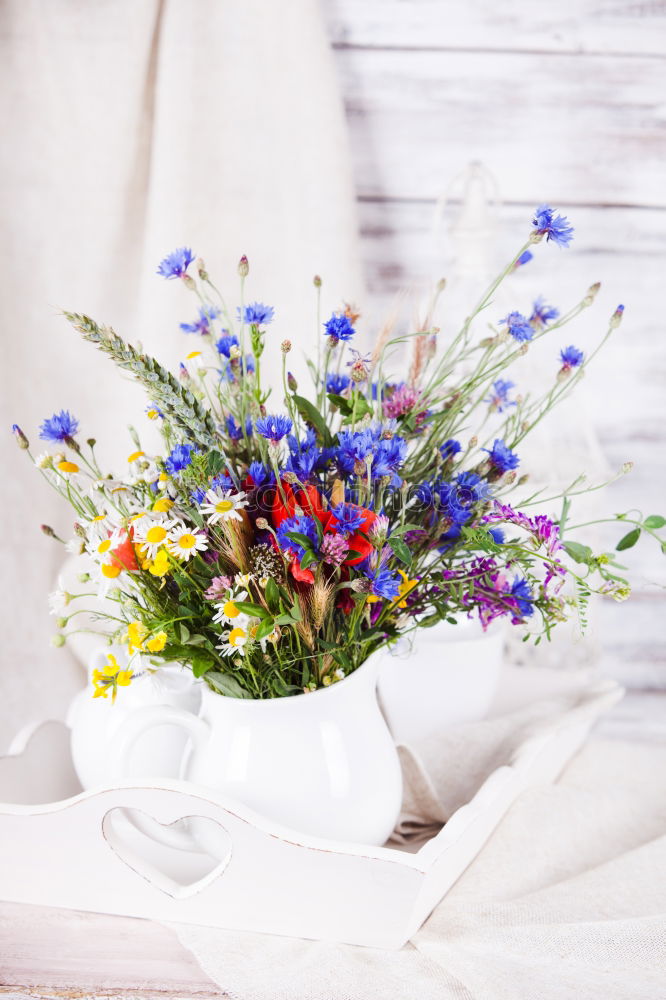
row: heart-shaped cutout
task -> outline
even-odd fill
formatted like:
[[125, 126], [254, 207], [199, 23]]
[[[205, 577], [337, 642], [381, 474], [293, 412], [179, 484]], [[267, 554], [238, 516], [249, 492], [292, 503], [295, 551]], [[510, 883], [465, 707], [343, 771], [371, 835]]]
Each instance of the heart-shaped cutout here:
[[232, 843], [228, 831], [215, 820], [200, 816], [186, 816], [164, 825], [142, 810], [115, 806], [105, 814], [102, 823], [103, 836], [111, 849], [120, 860], [151, 885], [173, 898], [183, 899], [202, 891], [224, 872], [231, 859]]

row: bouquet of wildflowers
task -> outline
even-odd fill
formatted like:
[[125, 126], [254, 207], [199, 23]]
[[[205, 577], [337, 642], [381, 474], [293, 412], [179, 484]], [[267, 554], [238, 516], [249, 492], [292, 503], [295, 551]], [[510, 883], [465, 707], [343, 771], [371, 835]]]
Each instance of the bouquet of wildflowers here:
[[[93, 440], [79, 441], [79, 422], [66, 410], [44, 421], [39, 436], [56, 447], [34, 459], [37, 468], [76, 510], [74, 550], [90, 555], [95, 569], [82, 578], [113, 603], [107, 620], [109, 640], [127, 644], [126, 666], [110, 654], [107, 668], [94, 674], [95, 695], [115, 698], [118, 687], [170, 660], [180, 662], [220, 694], [242, 698], [282, 697], [332, 684], [356, 669], [377, 649], [412, 631], [468, 615], [485, 627], [502, 617], [537, 641], [573, 614], [584, 620], [585, 603], [593, 591], [624, 599], [630, 591], [613, 554], [597, 552], [570, 533], [570, 501], [583, 490], [581, 477], [562, 493], [558, 520], [537, 511], [541, 496], [525, 493], [519, 445], [540, 420], [575, 387], [590, 361], [623, 318], [619, 305], [600, 344], [586, 357], [575, 345], [562, 349], [545, 396], [516, 395], [506, 370], [537, 341], [574, 320], [593, 303], [598, 284], [562, 316], [539, 299], [528, 317], [515, 310], [493, 324], [482, 340], [472, 332], [472, 321], [490, 306], [501, 280], [532, 257], [532, 247], [544, 241], [567, 247], [574, 232], [566, 219], [545, 205], [537, 208], [527, 241], [474, 308], [456, 336], [441, 345], [432, 318], [440, 285], [419, 328], [398, 335], [388, 323], [367, 355], [354, 347], [359, 314], [347, 304], [319, 326], [316, 358], [307, 359], [313, 388], [303, 395], [287, 367], [292, 343], [282, 341], [282, 389], [275, 400], [262, 382], [261, 363], [274, 309], [245, 299], [248, 259], [239, 260], [238, 307], [231, 310], [190, 248], [180, 248], [163, 260], [157, 273], [182, 283], [196, 298], [196, 317], [180, 326], [196, 345], [176, 375], [85, 315], [64, 314], [81, 335], [142, 384], [149, 396], [148, 417], [159, 425], [163, 444], [159, 454], [146, 454], [135, 431], [126, 474], [116, 478], [98, 467]], [[630, 548], [643, 532], [656, 537], [666, 518], [629, 513], [615, 516], [629, 527], [615, 548]], [[397, 382], [386, 365], [397, 349], [408, 354], [405, 379]], [[77, 616], [64, 611], [73, 595], [60, 592], [52, 598], [63, 629]], [[27, 437], [15, 426], [20, 446], [29, 449]], [[523, 488], [517, 502], [508, 496]]]

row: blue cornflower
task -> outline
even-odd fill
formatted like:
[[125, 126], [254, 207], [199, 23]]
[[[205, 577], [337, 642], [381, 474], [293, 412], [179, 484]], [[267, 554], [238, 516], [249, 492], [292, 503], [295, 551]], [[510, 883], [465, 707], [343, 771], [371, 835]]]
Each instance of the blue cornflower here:
[[543, 296], [539, 296], [535, 301], [533, 305], [533, 310], [530, 319], [530, 323], [537, 323], [541, 325], [545, 325], [552, 320], [555, 320], [559, 315], [559, 311], [557, 308], [547, 305], [544, 300]]
[[500, 439], [496, 439], [492, 449], [481, 449], [488, 453], [490, 462], [495, 470], [501, 474], [514, 469], [519, 465], [520, 460], [518, 456], [508, 448], [504, 441]]
[[530, 250], [525, 250], [518, 258], [515, 263], [514, 269], [523, 266], [533, 259], [534, 255]]
[[584, 353], [573, 345], [570, 345], [560, 352], [560, 358], [563, 370], [568, 371], [573, 368], [580, 366], [583, 362], [584, 358]]
[[190, 466], [194, 449], [193, 445], [183, 443], [175, 446], [165, 460], [164, 464], [167, 471], [171, 476]]
[[325, 335], [329, 336], [334, 343], [341, 341], [349, 341], [355, 334], [355, 330], [351, 322], [347, 316], [334, 313], [325, 324]]
[[292, 422], [290, 418], [282, 415], [272, 415], [269, 416], [257, 418], [255, 422], [255, 427], [259, 434], [273, 443], [277, 443], [286, 435], [290, 433], [292, 428]]
[[460, 489], [457, 483], [439, 482], [436, 486], [443, 515], [455, 525], [463, 524], [470, 519], [473, 493], [464, 488]]
[[543, 204], [537, 207], [532, 222], [535, 228], [535, 232], [541, 235], [546, 235], [547, 241], [552, 241], [562, 247], [567, 247], [572, 240], [574, 229], [568, 222], [567, 218], [556, 214], [550, 206]]
[[432, 483], [427, 482], [413, 485], [410, 490], [410, 499], [412, 498], [422, 505], [430, 508], [434, 502], [435, 491]]
[[[243, 432], [241, 426], [237, 424], [233, 416], [230, 415], [225, 418], [225, 423], [227, 432], [232, 441], [240, 441], [243, 437]], [[246, 437], [251, 437], [253, 432], [252, 424], [252, 420], [248, 417], [245, 424], [246, 432]]]
[[341, 503], [332, 509], [332, 513], [337, 522], [333, 527], [338, 534], [352, 534], [360, 528], [364, 521], [365, 517], [360, 507], [354, 504], [348, 503]]
[[304, 437], [300, 442], [294, 434], [289, 434], [287, 441], [288, 447], [292, 453], [300, 453], [308, 451], [316, 446], [316, 434], [312, 428], [307, 428]]
[[483, 400], [500, 413], [502, 413], [506, 408], [517, 405], [515, 401], [509, 400], [508, 395], [510, 390], [516, 386], [511, 380], [498, 379], [492, 385], [492, 391], [490, 396]]
[[490, 528], [488, 532], [496, 544], [503, 544], [505, 540], [505, 535], [504, 530], [498, 527], [493, 527], [495, 528]]
[[523, 342], [532, 340], [534, 332], [529, 320], [518, 311], [513, 311], [500, 321], [500, 323], [506, 324], [508, 331], [512, 337], [518, 341]]
[[461, 451], [461, 443], [455, 439], [448, 439], [438, 448], [443, 459], [447, 460], [451, 458]]
[[216, 342], [216, 348], [219, 353], [226, 358], [230, 358], [231, 348], [235, 346], [238, 347], [239, 343], [238, 338], [234, 335], [225, 332]]
[[310, 479], [317, 465], [319, 457], [318, 449], [312, 448], [309, 450], [299, 451], [292, 451], [285, 462], [285, 470], [294, 473], [301, 482], [305, 482]]
[[79, 421], [67, 411], [63, 410], [58, 414], [54, 414], [51, 418], [44, 420], [41, 426], [39, 435], [40, 439], [54, 442], [59, 441], [66, 441], [67, 438], [72, 438], [77, 432], [79, 428]]
[[272, 471], [258, 461], [254, 461], [249, 465], [248, 473], [256, 487], [260, 487], [274, 483], [275, 477]]
[[392, 600], [398, 597], [400, 592], [400, 578], [388, 569], [380, 566], [376, 571], [365, 574], [371, 583], [371, 593], [375, 596]]
[[371, 428], [353, 432], [349, 431], [338, 431], [338, 444], [336, 459], [340, 472], [344, 475], [352, 474], [355, 470], [356, 463], [365, 463], [365, 459], [374, 451], [377, 446], [378, 436]]
[[172, 279], [178, 277], [182, 277], [186, 274], [188, 266], [194, 261], [194, 255], [191, 249], [187, 247], [182, 247], [177, 249], [163, 259], [160, 264], [157, 271], [158, 274], [168, 279]]
[[375, 450], [371, 471], [373, 477], [378, 478], [386, 476], [394, 476], [400, 466], [404, 463], [407, 453], [407, 441], [403, 438], [396, 435], [389, 439], [381, 439]]
[[305, 552], [305, 547], [292, 539], [286, 537], [288, 533], [299, 533], [305, 535], [311, 540], [313, 548], [316, 547], [318, 536], [313, 518], [307, 515], [303, 515], [286, 518], [282, 521], [276, 533], [279, 546], [284, 551], [291, 551], [300, 560]]
[[349, 387], [350, 383], [350, 377], [344, 374], [330, 373], [326, 375], [326, 389], [328, 393], [339, 395]]
[[476, 473], [467, 471], [461, 473], [456, 477], [455, 482], [461, 501], [470, 505], [474, 504], [482, 500], [487, 499], [490, 494], [490, 485]]
[[[267, 325], [274, 319], [274, 308], [259, 302], [255, 302], [245, 306], [243, 312], [243, 318], [245, 323], [251, 325]], [[238, 307], [237, 312], [239, 322], [241, 318], [241, 311]]]
[[516, 576], [509, 592], [511, 596], [516, 602], [521, 617], [528, 617], [532, 615], [534, 611], [534, 600], [531, 588], [527, 580]]
[[209, 333], [210, 329], [210, 322], [220, 316], [220, 310], [213, 306], [199, 307], [199, 319], [192, 323], [180, 323], [180, 329], [187, 334], [193, 333], [203, 335]]

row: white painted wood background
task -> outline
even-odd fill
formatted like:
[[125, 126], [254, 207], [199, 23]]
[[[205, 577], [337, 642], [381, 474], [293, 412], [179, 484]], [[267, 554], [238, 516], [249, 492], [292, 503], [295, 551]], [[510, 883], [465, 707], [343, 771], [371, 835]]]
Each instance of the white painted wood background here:
[[[585, 383], [586, 405], [611, 468], [633, 459], [634, 473], [608, 492], [607, 502], [614, 511], [639, 505], [645, 513], [666, 513], [666, 345], [663, 296], [666, 285], [666, 3], [623, 0], [504, 0], [321, 0], [336, 56], [350, 127], [365, 268], [375, 312], [387, 307], [400, 288], [418, 289], [440, 275], [447, 247], [434, 245], [431, 230], [436, 201], [470, 161], [479, 160], [496, 176], [503, 205], [497, 251], [498, 268], [524, 237], [535, 204], [547, 201], [569, 216], [577, 232], [570, 250], [540, 256], [520, 276], [524, 292], [519, 309], [542, 291], [553, 302], [573, 301], [595, 279], [603, 283], [597, 306], [584, 319], [598, 333], [619, 301], [627, 306], [623, 326]], [[666, 559], [643, 539], [634, 553], [637, 587], [632, 601], [622, 606], [603, 602], [600, 633], [617, 677], [635, 687], [666, 686]]]

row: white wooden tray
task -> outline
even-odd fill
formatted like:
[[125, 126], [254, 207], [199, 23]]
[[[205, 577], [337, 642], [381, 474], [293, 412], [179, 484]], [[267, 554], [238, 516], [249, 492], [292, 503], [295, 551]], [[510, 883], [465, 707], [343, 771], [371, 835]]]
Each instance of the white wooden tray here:
[[[125, 783], [80, 794], [69, 756], [69, 733], [63, 724], [49, 721], [34, 729], [10, 755], [0, 759], [0, 799], [12, 804], [0, 804], [0, 898], [13, 901], [398, 949], [408, 940], [480, 850], [509, 807], [526, 787], [553, 781], [584, 740], [596, 718], [623, 695], [617, 684], [603, 681], [589, 689], [573, 710], [548, 721], [517, 749], [510, 762], [493, 771], [469, 803], [458, 810], [440, 832], [414, 854], [390, 847], [371, 847], [324, 841], [272, 823], [239, 803], [186, 782]], [[207, 833], [217, 832], [215, 856], [167, 848], [144, 836], [130, 820], [130, 809], [139, 810], [161, 824], [207, 824]]]

